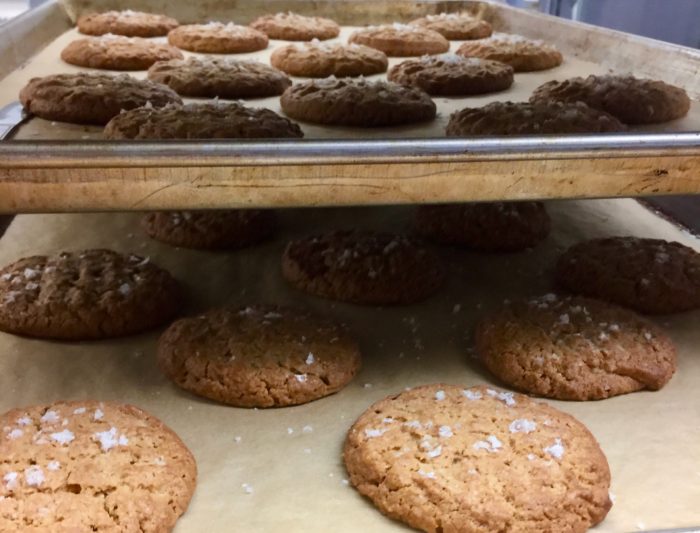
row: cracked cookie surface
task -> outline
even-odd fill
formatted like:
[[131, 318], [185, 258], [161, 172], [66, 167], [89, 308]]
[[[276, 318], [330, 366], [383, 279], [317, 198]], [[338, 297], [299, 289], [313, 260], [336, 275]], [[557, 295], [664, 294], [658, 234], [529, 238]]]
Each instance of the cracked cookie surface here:
[[138, 37], [125, 37], [106, 34], [98, 37], [89, 37], [75, 40], [68, 44], [61, 52], [61, 59], [70, 64], [78, 66], [99, 69], [126, 71], [145, 70], [158, 61], [183, 58], [182, 53], [175, 47]]
[[41, 118], [48, 120], [84, 124], [104, 125], [123, 110], [129, 110], [149, 104], [153, 107], [161, 107], [171, 103], [182, 104], [180, 97], [171, 88], [146, 80], [138, 80], [126, 74], [114, 75], [99, 73], [78, 73], [74, 74], [61, 74], [32, 78], [20, 92], [19, 98], [25, 109]]
[[526, 72], [550, 69], [561, 64], [564, 56], [553, 46], [540, 40], [534, 40], [516, 34], [495, 33], [488, 38], [465, 42], [457, 49], [456, 53], [468, 57], [478, 57], [505, 63], [514, 68], [515, 72]]
[[439, 33], [449, 40], [467, 40], [480, 39], [488, 37], [492, 34], [492, 25], [486, 21], [476, 18], [468, 13], [442, 13], [434, 15], [428, 15], [424, 17], [413, 20], [409, 24], [429, 29]]
[[436, 384], [416, 387], [376, 402], [363, 413], [348, 432], [343, 454], [352, 485], [388, 516], [430, 533], [500, 533], [583, 532], [604, 519], [612, 504], [609, 499], [610, 473], [607, 461], [597, 442], [585, 426], [569, 415], [522, 395], [481, 386], [466, 389], [454, 385]]
[[444, 53], [450, 49], [450, 42], [438, 32], [418, 26], [395, 23], [390, 25], [370, 26], [356, 31], [350, 35], [348, 42], [371, 47], [381, 51], [390, 57], [400, 57], [430, 55]]
[[294, 76], [316, 78], [323, 78], [332, 76], [343, 77], [367, 76], [387, 71], [388, 61], [386, 56], [383, 52], [367, 46], [355, 44], [326, 43], [315, 40], [308, 43], [296, 43], [278, 47], [271, 54], [270, 61], [272, 66]]
[[0, 329], [7, 332], [33, 337], [67, 340], [88, 340], [130, 335], [156, 327], [171, 318], [180, 308], [182, 297], [178, 282], [166, 271], [151, 263], [149, 259], [135, 255], [124, 255], [108, 250], [95, 249], [81, 252], [64, 252], [50, 256], [34, 256], [21, 259], [0, 269]]
[[269, 305], [256, 305], [238, 309], [218, 309], [209, 311], [200, 316], [182, 319], [174, 323], [160, 338], [158, 346], [158, 364], [163, 373], [183, 389], [219, 402], [240, 407], [270, 407], [296, 405], [309, 402], [339, 391], [353, 378], [360, 368], [361, 360], [358, 345], [342, 325], [328, 319], [317, 317], [299, 309]]
[[609, 301], [645, 313], [656, 314], [686, 311], [700, 307], [700, 253], [679, 243], [655, 239], [628, 237], [611, 237], [584, 241], [569, 248], [559, 259], [556, 266], [556, 280], [559, 286], [573, 293]]
[[109, 402], [77, 401], [48, 404], [14, 409], [0, 416], [0, 521], [0, 531], [72, 533], [78, 531], [163, 533], [172, 529], [179, 516], [185, 512], [195, 488], [197, 471], [193, 456], [176, 434], [156, 418], [134, 406]]
[[476, 331], [476, 345], [479, 356], [489, 370], [506, 383], [528, 393], [564, 400], [597, 400], [645, 389], [658, 390], [670, 380], [676, 368], [676, 356], [674, 344], [665, 332], [649, 321], [626, 309], [594, 299], [548, 294], [538, 298], [511, 303], [480, 321]]
[[84, 34], [100, 36], [108, 33], [130, 37], [152, 37], [165, 36], [171, 30], [178, 26], [177, 20], [163, 15], [127, 10], [88, 14], [80, 17], [77, 22], [78, 30]]
[[340, 26], [333, 20], [321, 17], [300, 15], [292, 12], [281, 12], [274, 14], [261, 16], [250, 23], [250, 27], [262, 32], [272, 39], [292, 41], [311, 41], [312, 39], [325, 40], [337, 37], [340, 32]]
[[317, 296], [354, 303], [370, 305], [405, 305], [425, 300], [439, 290], [445, 280], [445, 270], [439, 257], [417, 242], [404, 236], [387, 233], [357, 230], [333, 232], [289, 242], [283, 255], [282, 268], [284, 278], [296, 288]]
[[255, 52], [267, 48], [269, 42], [267, 35], [250, 27], [229, 23], [211, 22], [207, 24], [196, 24], [179, 26], [168, 34], [168, 42], [172, 45], [184, 50], [200, 53], [231, 54]]

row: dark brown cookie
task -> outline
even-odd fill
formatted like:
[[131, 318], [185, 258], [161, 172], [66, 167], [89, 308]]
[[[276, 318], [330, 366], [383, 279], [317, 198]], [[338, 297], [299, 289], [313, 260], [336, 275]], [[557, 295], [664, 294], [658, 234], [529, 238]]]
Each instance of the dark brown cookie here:
[[7, 332], [33, 337], [69, 340], [87, 340], [129, 335], [157, 327], [171, 318], [180, 309], [182, 297], [179, 285], [169, 273], [150, 262], [148, 258], [132, 255], [124, 255], [108, 250], [87, 250], [82, 252], [65, 252], [51, 256], [35, 256], [22, 259], [0, 269], [0, 329]]
[[167, 35], [169, 31], [178, 26], [178, 20], [162, 15], [127, 10], [88, 14], [80, 17], [77, 22], [78, 29], [81, 33], [98, 36], [108, 34], [120, 35], [130, 37], [155, 37]]
[[551, 222], [543, 204], [539, 202], [498, 202], [494, 203], [480, 203], [419, 206], [416, 211], [414, 227], [418, 234], [428, 239], [442, 244], [462, 246], [479, 250], [494, 252], [505, 252], [518, 251], [535, 246], [549, 235]]
[[177, 520], [186, 510], [195, 489], [197, 470], [193, 456], [176, 434], [159, 420], [140, 409], [130, 405], [89, 400], [47, 404], [13, 409], [0, 416], [0, 425], [4, 430], [0, 435], [0, 532], [127, 532], [160, 533], [172, 530]]
[[252, 108], [236, 103], [213, 102], [202, 104], [171, 105], [157, 109], [143, 107], [119, 114], [106, 125], [103, 136], [109, 139], [200, 139], [223, 138], [301, 138], [303, 134], [298, 125], [268, 109], [262, 108]]
[[270, 237], [276, 228], [276, 218], [274, 212], [267, 210], [242, 209], [240, 210], [214, 211], [187, 211], [153, 212], [145, 214], [141, 220], [141, 226], [150, 237], [174, 246], [204, 249], [233, 249], [253, 245]]
[[268, 48], [268, 37], [263, 33], [252, 28], [232, 23], [209, 22], [205, 24], [182, 25], [168, 33], [168, 42], [172, 45], [185, 50], [201, 53], [232, 54], [254, 52]]
[[525, 72], [545, 70], [555, 67], [561, 64], [563, 60], [562, 54], [553, 46], [542, 41], [529, 39], [518, 35], [499, 33], [494, 33], [491, 37], [463, 43], [458, 49], [456, 53], [468, 57], [476, 57], [498, 61], [512, 66], [516, 72]]
[[420, 530], [432, 533], [492, 533], [496, 532], [539, 533], [583, 532], [604, 519], [612, 504], [609, 497], [610, 473], [608, 463], [597, 441], [584, 425], [568, 414], [526, 396], [480, 386], [466, 389], [452, 385], [436, 384], [411, 388], [375, 403], [363, 413], [348, 432], [343, 453], [351, 484], [388, 516]]
[[180, 97], [168, 87], [145, 80], [138, 80], [126, 74], [115, 76], [107, 74], [75, 73], [77, 74], [60, 74], [31, 79], [21, 91], [19, 97], [22, 104], [27, 111], [47, 120], [86, 124], [104, 125], [123, 110], [129, 110], [149, 104], [154, 107], [161, 107], [170, 103], [181, 103]]
[[99, 37], [91, 37], [79, 39], [71, 42], [61, 51], [61, 58], [66, 62], [78, 66], [99, 69], [118, 70], [122, 71], [145, 70], [158, 61], [163, 61], [171, 59], [182, 59], [183, 55], [177, 48], [138, 37], [131, 38], [106, 34]]
[[447, 136], [516, 135], [532, 134], [600, 133], [625, 131], [626, 127], [614, 117], [604, 112], [591, 108], [580, 102], [569, 104], [554, 102], [545, 103], [507, 102], [494, 102], [479, 108], [466, 108], [452, 114], [446, 129]]
[[686, 311], [700, 307], [700, 253], [679, 243], [655, 239], [644, 239], [632, 237], [612, 237], [584, 241], [569, 248], [558, 260], [556, 270], [556, 282], [568, 291], [608, 301], [646, 313], [672, 313]]
[[443, 55], [426, 56], [416, 59], [410, 59], [394, 66], [388, 71], [388, 80], [399, 84], [419, 87], [431, 95], [457, 96], [488, 93], [504, 90], [510, 87], [513, 82], [513, 71], [512, 67], [499, 62], [475, 58], [467, 58], [452, 54], [441, 54]]
[[266, 34], [269, 38], [290, 41], [311, 41], [312, 39], [325, 40], [337, 37], [341, 31], [339, 25], [331, 19], [313, 16], [309, 17], [290, 12], [262, 16], [249, 23], [251, 27]]
[[293, 76], [316, 78], [323, 78], [331, 76], [344, 77], [366, 76], [386, 72], [388, 61], [386, 55], [382, 52], [370, 47], [355, 44], [327, 43], [314, 40], [309, 43], [297, 43], [279, 47], [274, 50], [270, 58], [271, 65]]
[[410, 24], [426, 28], [438, 32], [446, 38], [450, 40], [465, 40], [482, 39], [488, 37], [492, 34], [492, 27], [487, 21], [478, 19], [468, 13], [442, 13], [435, 15], [430, 15], [412, 21]]
[[379, 127], [406, 124], [432, 120], [436, 115], [436, 106], [427, 93], [416, 87], [407, 87], [393, 83], [368, 81], [364, 79], [355, 79], [331, 77], [319, 80], [313, 80], [296, 84], [285, 91], [281, 98], [281, 107], [286, 114], [300, 121], [324, 124], [363, 127]]
[[591, 75], [586, 78], [578, 77], [562, 81], [550, 81], [537, 88], [529, 101], [559, 101], [568, 103], [581, 101], [594, 108], [607, 112], [626, 124], [644, 124], [661, 123], [686, 116], [690, 108], [690, 99], [684, 89], [656, 80], [636, 78], [630, 75], [605, 75], [599, 76]]
[[600, 301], [579, 297], [559, 297], [553, 293], [542, 297], [510, 304], [483, 319], [477, 327], [476, 346], [481, 359], [492, 373], [509, 385], [528, 393], [563, 400], [598, 400], [645, 389], [658, 390], [670, 380], [676, 368], [675, 348], [670, 338], [651, 322], [626, 309]]
[[355, 31], [349, 38], [349, 43], [364, 45], [380, 50], [390, 57], [401, 57], [440, 54], [448, 51], [450, 46], [448, 41], [440, 33], [417, 26], [396, 23], [392, 25], [372, 26]]
[[244, 308], [212, 310], [202, 315], [177, 321], [161, 337], [158, 347], [158, 364], [162, 371], [179, 386], [196, 394], [227, 404], [242, 407], [273, 407], [295, 405], [309, 402], [334, 393], [343, 388], [359, 370], [361, 361], [357, 344], [342, 326], [330, 320], [313, 316], [302, 310], [276, 306], [258, 305]]
[[289, 242], [285, 251], [282, 262], [282, 269], [285, 279], [298, 289], [322, 297], [361, 304], [376, 305], [408, 304], [424, 300], [436, 292], [444, 282], [445, 274], [442, 264], [437, 256], [406, 237], [392, 234], [356, 230], [352, 231], [339, 231]]
[[190, 57], [184, 60], [171, 60], [154, 64], [148, 71], [148, 76], [152, 81], [168, 85], [180, 95], [194, 97], [217, 97], [230, 99], [263, 97], [279, 95], [292, 84], [291, 80], [282, 72], [257, 61], [244, 61], [227, 58], [206, 58]]

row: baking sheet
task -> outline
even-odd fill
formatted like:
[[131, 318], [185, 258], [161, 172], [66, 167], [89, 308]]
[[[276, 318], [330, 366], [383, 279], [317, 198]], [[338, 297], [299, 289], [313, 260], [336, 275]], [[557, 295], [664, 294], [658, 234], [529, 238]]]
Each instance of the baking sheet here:
[[[605, 73], [609, 70], [599, 65], [582, 60], [573, 55], [566, 55], [563, 65], [550, 70], [530, 73], [516, 73], [514, 86], [505, 91], [478, 96], [455, 98], [437, 96], [433, 98], [438, 108], [438, 117], [432, 121], [396, 127], [380, 128], [353, 128], [299, 123], [307, 139], [339, 139], [362, 138], [373, 139], [435, 137], [443, 137], [450, 114], [465, 107], [479, 107], [493, 101], [526, 101], [536, 87], [553, 79], [564, 79], [576, 76]], [[69, 42], [82, 37], [74, 28], [61, 35], [35, 57], [22, 69], [14, 72], [0, 82], [0, 106], [17, 99], [20, 89], [33, 77], [57, 73], [101, 70], [75, 67], [60, 60], [60, 52]], [[102, 127], [73, 125], [35, 118], [20, 128], [13, 138], [25, 140], [85, 140], [101, 138]], [[684, 118], [658, 125], [635, 127], [630, 131], [700, 131], [700, 103], [693, 101], [690, 113]], [[275, 48], [289, 43], [285, 41], [271, 40], [267, 49], [255, 53], [226, 55], [242, 59], [254, 59], [269, 64], [269, 57]], [[282, 115], [278, 97], [245, 100], [250, 105], [256, 107], [266, 107]], [[344, 42], [357, 27], [343, 27], [339, 37], [325, 42]], [[464, 41], [450, 41], [450, 52], [455, 52]], [[408, 58], [388, 58], [390, 67]], [[138, 78], [146, 78], [146, 71], [138, 71], [129, 73]], [[368, 76], [368, 79], [387, 79], [385, 74]], [[183, 51], [184, 56], [202, 56], [205, 54], [195, 54]], [[167, 42], [166, 37], [152, 39], [158, 42]], [[187, 99], [186, 101], [205, 101], [209, 99]], [[296, 83], [305, 79], [292, 77]]]
[[[700, 241], [653, 215], [634, 200], [560, 201], [547, 204], [553, 219], [553, 235], [533, 251], [511, 255], [482, 254], [441, 248], [450, 270], [449, 282], [435, 298], [419, 305], [396, 308], [358, 307], [314, 298], [289, 288], [280, 276], [280, 257], [288, 238], [323, 229], [361, 227], [398, 231], [406, 229], [411, 213], [410, 207], [294, 210], [281, 211], [282, 230], [276, 239], [261, 246], [226, 254], [177, 249], [150, 240], [139, 231], [137, 214], [19, 215], [0, 242], [0, 265], [33, 254], [91, 247], [107, 247], [146, 255], [173, 272], [189, 289], [192, 313], [214, 305], [271, 302], [304, 305], [347, 322], [359, 337], [365, 365], [358, 377], [338, 394], [306, 405], [282, 409], [248, 410], [217, 405], [179, 390], [158, 373], [153, 356], [158, 332], [119, 340], [85, 343], [54, 343], [0, 334], [0, 412], [21, 405], [64, 399], [101, 398], [135, 403], [163, 419], [183, 438], [198, 460], [199, 481], [192, 505], [177, 527], [178, 532], [250, 531], [281, 532], [297, 531], [372, 532], [406, 531], [403, 526], [385, 518], [346, 484], [340, 453], [345, 433], [355, 418], [374, 401], [409, 386], [440, 381], [469, 386], [484, 382], [496, 384], [472, 356], [471, 332], [478, 317], [504, 300], [549, 292], [554, 260], [565, 247], [584, 238], [621, 234], [674, 239], [700, 250]], [[700, 377], [700, 311], [658, 318], [679, 346], [678, 372], [664, 389], [657, 392], [640, 392], [597, 402], [550, 402], [584, 422], [599, 440], [611, 465], [615, 503], [610, 515], [596, 531], [616, 533], [644, 529], [700, 525], [700, 404], [697, 393]], [[252, 495], [242, 490], [243, 482], [252, 485]]]

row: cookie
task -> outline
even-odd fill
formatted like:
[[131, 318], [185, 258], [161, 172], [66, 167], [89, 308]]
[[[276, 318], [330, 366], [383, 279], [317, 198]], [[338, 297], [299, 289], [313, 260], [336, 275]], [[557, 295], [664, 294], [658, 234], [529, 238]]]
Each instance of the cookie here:
[[611, 75], [591, 76], [586, 78], [578, 77], [562, 81], [550, 81], [537, 88], [529, 101], [551, 101], [572, 102], [581, 101], [594, 108], [607, 112], [627, 124], [647, 124], [667, 122], [685, 116], [690, 108], [690, 100], [684, 89], [660, 81], [648, 79], [639, 79], [632, 76]]
[[403, 236], [385, 233], [358, 230], [334, 232], [293, 241], [287, 245], [282, 262], [282, 272], [285, 279], [296, 288], [316, 296], [359, 304], [376, 305], [391, 305], [410, 304], [427, 299], [441, 287], [445, 278], [445, 271], [438, 257], [419, 244]]
[[395, 83], [357, 79], [330, 77], [318, 80], [312, 80], [296, 84], [286, 90], [281, 97], [281, 107], [285, 114], [300, 121], [323, 124], [362, 127], [378, 127], [399, 125], [420, 122], [434, 119], [436, 115], [436, 106], [427, 93], [416, 87], [406, 87]]
[[0, 269], [0, 330], [30, 337], [66, 340], [88, 340], [130, 335], [156, 327], [169, 320], [180, 309], [182, 297], [179, 285], [168, 272], [154, 265], [149, 259], [135, 255], [123, 255], [113, 251], [96, 249], [79, 252], [64, 252], [50, 256], [34, 256], [21, 259]]
[[272, 53], [270, 60], [272, 66], [293, 76], [315, 78], [323, 78], [332, 76], [343, 77], [367, 76], [387, 71], [388, 61], [386, 55], [382, 52], [373, 48], [357, 44], [325, 43], [315, 40], [309, 43], [299, 43], [277, 47]]
[[516, 72], [522, 72], [539, 71], [553, 68], [561, 64], [563, 60], [562, 54], [553, 46], [542, 41], [529, 39], [518, 35], [498, 33], [494, 33], [491, 37], [463, 43], [458, 49], [456, 53], [468, 57], [476, 57], [498, 61], [512, 66]]
[[488, 37], [492, 34], [492, 27], [487, 21], [478, 19], [467, 13], [442, 13], [435, 15], [430, 15], [414, 20], [409, 24], [421, 27], [426, 28], [439, 33], [449, 40], [469, 40], [480, 39]]
[[589, 107], [581, 102], [570, 104], [555, 102], [544, 103], [510, 102], [494, 102], [479, 108], [466, 108], [453, 113], [450, 117], [446, 130], [447, 136], [520, 135], [560, 134], [575, 133], [600, 133], [626, 131], [626, 127], [614, 117], [606, 113]]
[[96, 36], [108, 34], [120, 35], [130, 37], [157, 37], [167, 35], [169, 31], [178, 26], [178, 21], [168, 16], [128, 10], [88, 14], [80, 17], [77, 22], [78, 29], [81, 33]]
[[403, 85], [419, 87], [431, 95], [458, 96], [480, 94], [501, 91], [510, 87], [513, 82], [513, 71], [512, 67], [499, 62], [475, 58], [467, 58], [452, 54], [443, 54], [410, 59], [394, 66], [390, 69], [387, 76], [389, 80]]
[[477, 328], [476, 339], [477, 352], [488, 369], [505, 383], [527, 393], [563, 400], [598, 400], [641, 390], [658, 390], [670, 380], [676, 369], [676, 357], [674, 344], [662, 330], [649, 321], [626, 309], [600, 301], [586, 298], [548, 294], [542, 297], [508, 304], [500, 310], [481, 320]]
[[258, 18], [249, 24], [250, 27], [266, 34], [269, 38], [290, 41], [311, 41], [312, 39], [325, 40], [337, 37], [341, 31], [339, 25], [331, 19], [314, 16], [309, 17], [290, 12], [285, 13], [281, 12], [273, 15], [265, 15]]
[[150, 237], [174, 246], [201, 249], [233, 249], [249, 246], [260, 242], [270, 237], [276, 228], [276, 217], [273, 211], [265, 210], [241, 209], [222, 211], [187, 211], [153, 212], [145, 214], [141, 220], [141, 226]]
[[217, 97], [229, 99], [248, 98], [257, 98], [280, 95], [292, 84], [291, 80], [283, 73], [262, 63], [255, 61], [244, 61], [227, 58], [208, 58], [190, 57], [184, 60], [173, 60], [155, 63], [148, 71], [148, 77], [153, 81], [167, 85], [182, 96], [197, 97]]
[[573, 293], [609, 301], [645, 313], [656, 314], [682, 312], [700, 307], [700, 253], [679, 243], [655, 239], [642, 239], [634, 237], [611, 237], [588, 240], [570, 247], [559, 259], [556, 266], [556, 280], [559, 286]]
[[211, 102], [202, 104], [171, 105], [156, 109], [149, 107], [143, 107], [119, 114], [110, 121], [105, 128], [103, 136], [108, 139], [202, 139], [225, 138], [301, 138], [303, 134], [298, 125], [268, 109], [262, 108], [250, 108], [237, 103]]
[[390, 57], [400, 57], [430, 55], [443, 53], [448, 51], [450, 46], [449, 41], [439, 33], [422, 27], [395, 23], [391, 25], [371, 26], [355, 31], [349, 38], [349, 43], [364, 45], [380, 50]]
[[158, 61], [183, 58], [182, 53], [174, 47], [138, 37], [131, 38], [106, 34], [99, 37], [91, 37], [75, 40], [68, 44], [61, 52], [61, 59], [70, 64], [82, 67], [126, 71], [145, 70]]
[[176, 434], [159, 420], [137, 407], [117, 403], [86, 400], [38, 405], [10, 410], [0, 416], [0, 468], [0, 531], [35, 531], [63, 533], [71, 532], [98, 531], [159, 533], [172, 530], [177, 520], [186, 510], [195, 489], [197, 470], [193, 456]]
[[210, 22], [205, 24], [182, 25], [168, 33], [168, 42], [172, 45], [184, 50], [201, 53], [229, 54], [254, 52], [268, 48], [268, 37], [263, 33], [247, 26], [237, 25], [233, 23]]
[[213, 310], [197, 317], [187, 318], [175, 322], [160, 338], [157, 353], [159, 368], [176, 384], [191, 392], [225, 404], [241, 407], [279, 407], [306, 403], [337, 392], [345, 386], [359, 370], [361, 362], [358, 345], [342, 326], [330, 320], [313, 316], [302, 310], [277, 306], [257, 305], [238, 309], [225, 309]]
[[432, 205], [419, 206], [415, 212], [414, 228], [418, 234], [427, 239], [441, 244], [461, 246], [473, 249], [490, 252], [513, 252], [533, 247], [546, 238], [550, 231], [551, 221], [542, 202], [496, 202], [494, 203], [479, 203]]
[[420, 530], [433, 533], [473, 532], [478, 533], [505, 532], [531, 533], [552, 532], [582, 532], [603, 520], [612, 505], [609, 497], [610, 473], [607, 461], [598, 443], [585, 426], [568, 414], [522, 395], [481, 386], [464, 389], [455, 385], [436, 384], [416, 387], [376, 402], [361, 415], [348, 432], [343, 453], [351, 484], [386, 515]]
[[145, 80], [138, 80], [126, 74], [116, 76], [99, 73], [77, 73], [75, 74], [59, 74], [31, 79], [21, 91], [19, 97], [22, 104], [27, 111], [46, 120], [85, 124], [103, 125], [123, 110], [129, 110], [149, 104], [155, 108], [171, 103], [181, 104], [181, 98], [168, 87]]

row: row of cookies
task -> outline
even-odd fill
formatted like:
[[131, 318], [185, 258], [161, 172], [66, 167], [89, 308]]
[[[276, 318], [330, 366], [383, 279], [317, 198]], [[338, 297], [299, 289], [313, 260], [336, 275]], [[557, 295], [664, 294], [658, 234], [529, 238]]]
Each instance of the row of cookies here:
[[[474, 389], [437, 385], [417, 388], [373, 405], [349, 431], [344, 459], [354, 485], [387, 514], [430, 532], [435, 522], [460, 524], [472, 519], [468, 512], [452, 517], [448, 508], [466, 494], [491, 501], [510, 501], [512, 494], [489, 485], [476, 490], [469, 478], [445, 488], [445, 482], [452, 477], [455, 454], [460, 455], [469, 476], [475, 475], [472, 470], [493, 479], [509, 479], [515, 484], [536, 478], [546, 465], [547, 475], [569, 479], [580, 469], [597, 472], [587, 484], [554, 496], [548, 492], [549, 483], [536, 484], [529, 489], [549, 494], [532, 513], [541, 513], [538, 526], [564, 527], [574, 520], [580, 530], [602, 519], [611, 505], [606, 493], [610, 482], [609, 469], [597, 444], [584, 427], [568, 416], [521, 396], [482, 387]], [[175, 323], [163, 336], [158, 350], [159, 365], [182, 387], [217, 400], [240, 405], [283, 405], [291, 400], [306, 401], [343, 385], [357, 371], [359, 356], [355, 342], [339, 326], [278, 307], [255, 306], [229, 311], [214, 311]], [[628, 372], [627, 386], [651, 370], [642, 349], [632, 343], [635, 335], [642, 336], [660, 356], [667, 357], [664, 336], [651, 326], [593, 302], [558, 300], [549, 295], [530, 303], [530, 315], [551, 304], [547, 327], [559, 327], [556, 342], [566, 346], [582, 334], [580, 348], [589, 343], [588, 351], [561, 350], [562, 366], [543, 365], [554, 376], [608, 350], [614, 351], [605, 364], [625, 363], [609, 373]], [[28, 441], [50, 440], [51, 460], [27, 466], [20, 457], [8, 473], [14, 499], [36, 498], [36, 487], [48, 481], [55, 484], [53, 473], [57, 460], [63, 469], [59, 477], [96, 459], [90, 453], [79, 462], [65, 456], [76, 433], [62, 404], [11, 412], [4, 419], [8, 446], [18, 446], [17, 438], [35, 454], [37, 445]], [[66, 256], [42, 269], [60, 280], [64, 289], [68, 279], [85, 288], [78, 292], [68, 285], [71, 296], [66, 302], [81, 302], [80, 292], [86, 291], [91, 277], [96, 277], [95, 293], [103, 291], [99, 284], [109, 284], [112, 288], [104, 292], [103, 306], [118, 292], [126, 296], [137, 290], [150, 271], [149, 262], [130, 257], [130, 262], [140, 269], [124, 288], [124, 278], [111, 266], [100, 268], [100, 254], [88, 253], [81, 259], [92, 264], [74, 268], [70, 276], [54, 274], [56, 263], [71, 263]], [[356, 273], [362, 273], [368, 257], [355, 255], [355, 249], [331, 238], [302, 239], [289, 245], [286, 255], [299, 258], [300, 248], [304, 248], [303, 260], [318, 277], [319, 257], [329, 258], [322, 263], [346, 265], [346, 272], [336, 273], [338, 288], [345, 290]], [[229, 214], [229, 224], [206, 223], [207, 213], [145, 216], [143, 223], [149, 234], [165, 236], [173, 244], [197, 243], [197, 237], [240, 233]], [[128, 425], [123, 428], [110, 419], [95, 428], [98, 418], [85, 420], [80, 445], [101, 454], [119, 451], [122, 459], [132, 461], [130, 443], [136, 444]], [[397, 479], [415, 488], [400, 495], [406, 506], [394, 506], [387, 499], [393, 491], [375, 476], [367, 477], [367, 472], [391, 467], [402, 454], [393, 443], [406, 439], [407, 452], [396, 468]], [[383, 277], [382, 263], [390, 263], [394, 253], [400, 253], [399, 267], [411, 258], [404, 239], [392, 239], [373, 254], [379, 258], [367, 275], [374, 271]], [[653, 263], [639, 266], [653, 274], [657, 264], [677, 263], [675, 251], [655, 249], [663, 243], [631, 242], [617, 248], [655, 252]], [[547, 223], [540, 210], [531, 205], [521, 212], [538, 212], [536, 227], [529, 236], [526, 228], [520, 245], [507, 239], [506, 250], [533, 245], [546, 234]], [[13, 278], [1, 277], [15, 286], [42, 282], [33, 262], [19, 265]], [[590, 381], [577, 381], [581, 389], [593, 390], [592, 384], [602, 382], [610, 393], [620, 393], [617, 383], [605, 382], [610, 367], [602, 366]], [[420, 486], [442, 487], [443, 498], [427, 512], [415, 498], [423, 498]], [[502, 225], [515, 218], [508, 206], [494, 206], [485, 228], [496, 227], [500, 212]], [[28, 416], [34, 420], [33, 410], [55, 413], [27, 429], [15, 421]], [[260, 372], [250, 372], [250, 359], [260, 362], [265, 360], [274, 371], [261, 382]], [[177, 490], [191, 494], [191, 464], [186, 461], [180, 472], [184, 481]], [[269, 213], [256, 237], [235, 239], [234, 244], [253, 242], [270, 231]], [[535, 343], [531, 351], [522, 355], [532, 365], [551, 348], [544, 344], [538, 354]], [[140, 509], [129, 508], [123, 492], [114, 496], [113, 503], [121, 506], [126, 517]], [[169, 463], [170, 455], [162, 454], [157, 457], [146, 456], [136, 464], [152, 461], [159, 467]], [[504, 469], [503, 457], [510, 465], [517, 464], [526, 477], [511, 477]], [[528, 518], [516, 512], [507, 523], [527, 528]], [[60, 299], [60, 284], [47, 283], [45, 294]], [[578, 511], [561, 513], [564, 502], [579, 502]], [[657, 290], [658, 279], [668, 279], [667, 273], [658, 272], [659, 277], [645, 280]], [[612, 340], [604, 347], [598, 329], [608, 332]], [[257, 353], [262, 338], [274, 351]], [[454, 240], [455, 224], [436, 224], [451, 233]], [[82, 300], [92, 311], [98, 310], [100, 302]], [[596, 323], [588, 336], [586, 316]], [[173, 470], [161, 469], [154, 476], [173, 475]], [[492, 243], [499, 238], [488, 239], [481, 231], [475, 231], [482, 240]], [[305, 285], [311, 291], [314, 285], [328, 286], [324, 281]], [[542, 314], [535, 321], [537, 328], [543, 328]], [[102, 461], [111, 462], [112, 456], [97, 455]], [[696, 272], [697, 263], [691, 263], [686, 270]], [[413, 443], [420, 442], [419, 452], [412, 452]], [[120, 467], [109, 463], [110, 475]], [[600, 352], [590, 348], [592, 342], [601, 346]], [[435, 230], [436, 238], [443, 241], [446, 237]], [[610, 328], [597, 322], [608, 318]], [[533, 331], [526, 321], [520, 329]], [[409, 291], [418, 282], [403, 285]], [[341, 244], [326, 253], [331, 243]], [[512, 313], [520, 322], [524, 314]], [[92, 314], [82, 316], [83, 320], [92, 320]], [[320, 242], [319, 250], [309, 249]], [[86, 490], [81, 498], [92, 496]], [[416, 507], [412, 514], [405, 507]], [[528, 228], [528, 221], [518, 226]], [[55, 417], [60, 424], [55, 431]], [[206, 241], [198, 246], [213, 245]], [[181, 458], [184, 452], [175, 448]]]

